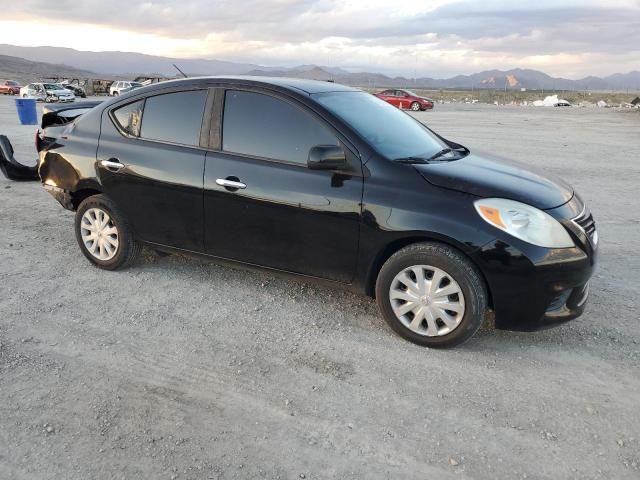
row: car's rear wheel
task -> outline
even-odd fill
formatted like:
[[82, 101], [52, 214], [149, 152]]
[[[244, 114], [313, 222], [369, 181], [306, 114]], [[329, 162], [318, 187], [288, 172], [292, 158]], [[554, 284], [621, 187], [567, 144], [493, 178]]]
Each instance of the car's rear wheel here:
[[420, 110], [420, 106], [419, 102], [413, 102], [410, 107], [411, 110], [414, 111], [418, 111]]
[[381, 268], [376, 285], [376, 295], [378, 304], [385, 319], [392, 329], [409, 341], [423, 346], [444, 348], [456, 346], [470, 339], [482, 325], [487, 308], [487, 294], [483, 279], [473, 264], [455, 249], [445, 245], [433, 243], [420, 243], [405, 247], [390, 257]]
[[104, 195], [100, 194], [85, 199], [78, 207], [75, 218], [75, 232], [77, 241], [85, 257], [95, 265], [103, 269], [114, 270], [125, 268], [133, 263], [141, 250], [141, 246], [135, 239], [131, 229], [126, 220], [120, 213], [114, 203]]

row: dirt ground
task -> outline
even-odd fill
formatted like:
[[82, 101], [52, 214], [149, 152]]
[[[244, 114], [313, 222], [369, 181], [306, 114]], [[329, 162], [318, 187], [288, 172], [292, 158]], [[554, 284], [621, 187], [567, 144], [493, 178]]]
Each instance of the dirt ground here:
[[[635, 479], [640, 478], [640, 353], [638, 319], [640, 303], [640, 141], [640, 115], [607, 110], [499, 107], [478, 105], [437, 105], [435, 111], [416, 115], [440, 133], [468, 146], [535, 164], [570, 181], [593, 209], [601, 237], [600, 258], [585, 316], [562, 327], [533, 334], [488, 331], [456, 350], [438, 351], [417, 347], [395, 336], [381, 319], [373, 300], [334, 289], [176, 256], [161, 257], [149, 251], [130, 271], [108, 272], [97, 270], [81, 255], [73, 234], [73, 214], [62, 209], [38, 184], [0, 180], [0, 479], [18, 479]], [[12, 98], [0, 96], [0, 133], [9, 134], [20, 160], [34, 162], [33, 127], [18, 127]]]

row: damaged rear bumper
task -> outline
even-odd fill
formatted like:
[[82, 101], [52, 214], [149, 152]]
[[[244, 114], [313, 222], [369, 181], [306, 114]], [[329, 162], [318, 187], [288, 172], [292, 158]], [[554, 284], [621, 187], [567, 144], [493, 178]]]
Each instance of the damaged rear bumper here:
[[0, 135], [0, 169], [6, 178], [17, 181], [37, 181], [39, 178], [37, 166], [26, 166], [16, 161], [14, 157], [14, 150], [8, 138], [4, 135]]
[[74, 209], [72, 201], [71, 194], [63, 189], [59, 187], [45, 183], [44, 182], [43, 188], [53, 196], [65, 209], [72, 210]]

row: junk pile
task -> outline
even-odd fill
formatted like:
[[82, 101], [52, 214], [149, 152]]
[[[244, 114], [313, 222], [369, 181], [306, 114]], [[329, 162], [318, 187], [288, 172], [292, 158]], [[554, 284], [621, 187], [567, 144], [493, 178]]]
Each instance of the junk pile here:
[[533, 104], [531, 105], [539, 107], [542, 106], [549, 107], [553, 107], [561, 105], [569, 105], [569, 102], [566, 100], [558, 98], [558, 95], [547, 96], [544, 100], [537, 100], [531, 103]]

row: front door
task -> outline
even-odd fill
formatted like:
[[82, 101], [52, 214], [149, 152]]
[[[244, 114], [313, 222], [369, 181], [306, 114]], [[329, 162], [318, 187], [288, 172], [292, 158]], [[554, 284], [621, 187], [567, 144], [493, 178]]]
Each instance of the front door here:
[[203, 211], [202, 204], [205, 149], [199, 147], [201, 126], [208, 90], [193, 90], [162, 94], [118, 106], [103, 114], [102, 127], [97, 156], [99, 176], [106, 194], [114, 200], [130, 223], [136, 235], [140, 240], [199, 252], [203, 252], [202, 229]]
[[361, 162], [355, 154], [348, 152], [350, 164], [348, 172], [309, 170], [306, 164], [309, 150], [315, 145], [342, 145], [335, 133], [321, 119], [290, 99], [247, 90], [227, 90], [225, 94], [221, 150], [207, 153], [204, 181], [205, 199], [205, 249], [212, 255], [267, 267], [350, 283], [354, 275], [358, 246], [363, 182]]

